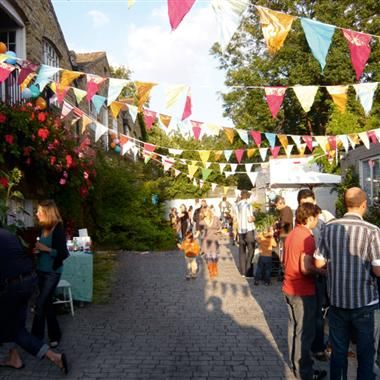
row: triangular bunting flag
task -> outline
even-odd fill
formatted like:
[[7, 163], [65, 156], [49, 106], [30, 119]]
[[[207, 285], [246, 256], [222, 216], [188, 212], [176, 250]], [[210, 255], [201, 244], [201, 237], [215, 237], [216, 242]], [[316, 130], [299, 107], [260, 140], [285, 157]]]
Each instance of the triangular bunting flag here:
[[227, 194], [229, 190], [229, 186], [223, 186], [223, 191], [225, 196]]
[[132, 119], [133, 123], [137, 122], [136, 121], [137, 116], [138, 112], [138, 108], [137, 107], [132, 105], [128, 105], [128, 111]]
[[277, 135], [278, 138], [281, 144], [285, 150], [286, 150], [286, 149], [288, 145], [288, 139], [287, 135], [279, 134], [281, 135]]
[[231, 156], [233, 151], [231, 150], [224, 150], [224, 155], [227, 161], [229, 161], [229, 160]]
[[150, 110], [144, 109], [143, 112], [145, 125], [149, 131], [152, 127], [154, 122], [155, 122], [157, 114], [156, 112]]
[[325, 153], [327, 153], [328, 147], [328, 137], [326, 136], [314, 136], [314, 138], [319, 145]]
[[180, 174], [182, 173], [177, 169], [174, 169], [174, 176], [176, 177]]
[[203, 164], [205, 164], [208, 160], [210, 156], [210, 151], [206, 151], [202, 150], [204, 151], [198, 151], [200, 158]]
[[167, 171], [174, 165], [175, 161], [168, 158], [165, 158], [163, 161], [163, 169], [165, 173]]
[[156, 147], [157, 146], [152, 144], [146, 143], [144, 143], [143, 146], [144, 153], [153, 153], [155, 151]]
[[372, 144], [376, 144], [378, 143], [377, 136], [375, 131], [371, 130], [372, 131], [367, 131], [367, 134]]
[[122, 90], [129, 82], [129, 80], [116, 78], [109, 78], [108, 91], [107, 101], [107, 105], [109, 105], [118, 98]]
[[253, 165], [252, 163], [248, 163], [246, 164], [245, 165], [245, 169], [247, 173], [251, 172]]
[[63, 70], [61, 74], [60, 86], [65, 88], [66, 87], [70, 86], [71, 82], [84, 74], [81, 72], [67, 70]]
[[97, 142], [101, 136], [108, 132], [108, 128], [102, 124], [96, 121], [95, 120], [96, 125], [95, 130], [95, 142]]
[[297, 149], [301, 157], [304, 156], [305, 151], [306, 147], [306, 145], [304, 142], [303, 144], [299, 144], [297, 145]]
[[375, 91], [376, 91], [378, 85], [378, 81], [373, 83], [366, 83], [354, 84], [353, 86], [356, 92], [357, 98], [359, 98], [361, 104], [363, 108], [366, 115], [367, 116], [368, 116], [372, 108], [373, 100]]
[[212, 192], [213, 190], [214, 192], [217, 186], [217, 184], [215, 183], [211, 183]]
[[159, 114], [159, 119], [163, 126], [167, 128], [168, 128], [169, 125], [172, 118], [171, 116], [162, 114]]
[[291, 154], [292, 150], [294, 146], [293, 144], [289, 144], [285, 149], [285, 151], [287, 158], [289, 158]]
[[305, 112], [309, 112], [314, 102], [315, 97], [319, 87], [317, 86], [305, 86], [295, 85], [297, 86], [293, 86], [293, 90], [295, 93], [299, 102], [300, 102], [301, 106]]
[[358, 135], [366, 148], [369, 149], [370, 149], [370, 145], [369, 138], [367, 132], [367, 131], [363, 132], [358, 133]]
[[344, 112], [346, 107], [347, 101], [347, 94], [348, 86], [344, 86], [340, 85], [338, 86], [326, 86], [326, 88], [329, 93], [333, 99], [334, 102], [340, 112]]
[[172, 30], [175, 30], [181, 22], [182, 20], [192, 7], [195, 1], [196, 0], [180, 0], [182, 1], [174, 0], [168, 0], [168, 9], [169, 19]]
[[73, 87], [74, 88], [72, 88], [78, 104], [79, 103], [80, 103], [87, 94], [87, 92], [83, 90]]
[[230, 164], [230, 166], [232, 173], [235, 173], [237, 169], [238, 164]]
[[241, 161], [244, 153], [244, 149], [239, 149], [235, 150], [235, 155], [238, 162], [240, 164]]
[[183, 113], [181, 119], [182, 121], [186, 119], [191, 116], [192, 112], [192, 107], [191, 92], [189, 88], [186, 98], [185, 105]]
[[238, 131], [239, 136], [243, 142], [247, 145], [249, 144], [249, 142], [248, 131], [241, 129], [236, 129], [237, 133]]
[[82, 117], [82, 122], [81, 133], [83, 134], [87, 128], [89, 124], [90, 125], [93, 122], [92, 119], [90, 119], [87, 115], [83, 114]]
[[7, 79], [12, 71], [14, 71], [16, 67], [12, 65], [2, 62], [0, 62], [0, 83], [1, 83]]
[[60, 68], [50, 66], [42, 64], [40, 67], [38, 74], [34, 83], [34, 84], [39, 86], [40, 92], [42, 92], [47, 84], [52, 81], [53, 76], [59, 72]]
[[330, 149], [331, 150], [335, 151], [337, 147], [337, 143], [336, 138], [335, 136], [328, 136], [328, 142]]
[[248, 173], [247, 171], [247, 174], [252, 184], [252, 187], [255, 187], [258, 174], [258, 172], [252, 172]]
[[348, 134], [347, 137], [349, 141], [352, 148], [354, 149], [357, 144], [358, 146], [359, 142], [359, 138], [357, 133], [351, 133], [353, 134]]
[[226, 166], [226, 164], [224, 163], [220, 163], [219, 166], [220, 172], [222, 175], [224, 170]]
[[262, 139], [261, 136], [261, 132], [257, 131], [250, 131], [250, 133], [255, 143], [258, 147], [260, 147]]
[[178, 100], [178, 99], [182, 93], [183, 92], [189, 87], [185, 85], [170, 85], [165, 88], [166, 106], [168, 109], [174, 106], [174, 105]]
[[169, 154], [178, 155], [180, 155], [184, 152], [182, 151], [184, 150], [180, 149], [169, 148], [168, 150]]
[[216, 161], [219, 161], [221, 158], [223, 154], [223, 150], [218, 150], [214, 151], [214, 156]]
[[308, 135], [303, 135], [305, 136], [302, 136], [303, 141], [307, 144], [306, 145], [311, 152], [313, 151], [313, 137]]
[[111, 103], [110, 108], [112, 115], [114, 119], [117, 119], [118, 115], [121, 110], [126, 108], [126, 107], [125, 103], [115, 101]]
[[233, 144], [235, 133], [234, 129], [232, 128], [224, 128], [224, 131], [230, 143]]
[[202, 177], [205, 182], [211, 173], [212, 171], [212, 170], [207, 168], [203, 168], [201, 169], [202, 173]]
[[271, 153], [273, 157], [273, 158], [277, 158], [280, 150], [280, 146], [274, 146], [276, 147], [270, 148]]
[[202, 123], [200, 122], [195, 121], [191, 121], [193, 134], [196, 141], [198, 141], [200, 137], [200, 135], [202, 131], [201, 127]]
[[100, 111], [106, 100], [106, 98], [100, 95], [93, 95], [91, 101], [93, 104], [95, 108], [97, 114], [99, 114]]
[[72, 106], [68, 103], [64, 101], [63, 104], [61, 112], [61, 118], [63, 118], [67, 116], [73, 109], [73, 106]]
[[260, 22], [265, 40], [266, 41], [269, 52], [273, 54], [279, 50], [282, 46], [291, 28], [293, 20], [295, 19], [295, 17], [282, 13], [258, 6], [256, 6], [257, 11], [258, 10], [260, 18]]
[[271, 113], [273, 118], [276, 118], [277, 115], [283, 102], [283, 101], [287, 87], [264, 87], [266, 99]]
[[255, 148], [250, 148], [246, 150], [247, 156], [247, 158], [251, 158], [254, 154], [256, 150]]
[[98, 92], [99, 88], [99, 87], [106, 79], [106, 78], [98, 76], [99, 75], [90, 74], [86, 74], [87, 84], [87, 93], [86, 98], [88, 102], [90, 102], [93, 96]]
[[144, 103], [148, 101], [150, 94], [151, 91], [154, 86], [156, 86], [156, 83], [146, 82], [135, 81], [134, 83], [137, 91], [138, 104], [138, 108], [141, 112]]
[[356, 73], [356, 79], [359, 80], [363, 72], [365, 66], [370, 55], [371, 51], [370, 43], [372, 38], [371, 35], [353, 31], [346, 29], [342, 30], [344, 36], [347, 40], [349, 45], [350, 52], [352, 64]]
[[348, 140], [347, 135], [338, 135], [337, 138], [342, 144], [346, 152], [348, 152], [349, 148], [349, 144]]
[[313, 55], [317, 59], [320, 64], [323, 72], [326, 63], [326, 57], [331, 43], [332, 37], [335, 31], [335, 26], [323, 23], [309, 19], [301, 17], [301, 23], [308, 43]]
[[229, 176], [233, 175], [233, 172], [231, 171], [226, 171], [224, 172], [225, 178], [231, 177]]
[[268, 148], [259, 148], [259, 151], [262, 161], [265, 161], [266, 159]]
[[198, 170], [198, 166], [191, 164], [193, 165], [188, 165], [188, 171], [190, 179], [192, 179], [197, 171]]
[[25, 60], [21, 62], [21, 70], [18, 77], [18, 82], [16, 82], [20, 85], [31, 75], [29, 74], [34, 74], [38, 71], [39, 65], [35, 64]]
[[276, 134], [267, 132], [266, 134], [265, 132], [265, 137], [266, 137], [269, 143], [272, 148], [275, 146], [276, 140]]

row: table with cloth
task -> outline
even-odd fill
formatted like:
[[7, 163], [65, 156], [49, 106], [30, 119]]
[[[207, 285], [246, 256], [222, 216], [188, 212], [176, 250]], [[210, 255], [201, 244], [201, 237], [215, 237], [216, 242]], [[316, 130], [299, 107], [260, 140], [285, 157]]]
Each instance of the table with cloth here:
[[80, 251], [76, 252], [70, 252], [70, 256], [64, 261], [64, 266], [61, 278], [67, 281], [71, 284], [72, 296], [74, 300], [88, 302], [92, 302], [93, 290], [93, 256], [91, 252], [90, 253]]

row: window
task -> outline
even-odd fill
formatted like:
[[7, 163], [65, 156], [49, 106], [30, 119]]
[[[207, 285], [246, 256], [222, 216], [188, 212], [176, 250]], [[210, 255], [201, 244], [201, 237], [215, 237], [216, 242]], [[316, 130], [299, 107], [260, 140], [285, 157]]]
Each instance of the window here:
[[43, 63], [47, 65], [55, 67], [59, 67], [59, 57], [56, 50], [52, 44], [48, 41], [44, 39], [43, 42]]
[[372, 205], [376, 204], [380, 204], [380, 156], [377, 156], [361, 161], [361, 180], [363, 189], [365, 190], [368, 196], [369, 204]]
[[0, 34], [0, 41], [6, 44], [9, 51], [17, 52], [16, 45], [16, 32], [15, 30], [13, 31], [1, 31]]

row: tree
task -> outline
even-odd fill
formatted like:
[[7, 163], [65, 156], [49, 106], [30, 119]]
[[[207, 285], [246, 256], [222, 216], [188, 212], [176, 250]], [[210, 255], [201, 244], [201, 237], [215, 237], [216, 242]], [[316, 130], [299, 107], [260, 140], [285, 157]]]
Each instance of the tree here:
[[[221, 51], [218, 45], [213, 46], [213, 54], [219, 58], [221, 68], [226, 70], [226, 84], [232, 88], [223, 95], [225, 115], [229, 115], [238, 128], [289, 134], [308, 134], [323, 135], [327, 132], [337, 130], [337, 125], [340, 124], [339, 131], [349, 132], [354, 126], [351, 122], [348, 126], [342, 122], [341, 117], [335, 112], [333, 103], [325, 88], [319, 88], [314, 104], [309, 113], [303, 111], [293, 91], [287, 90], [282, 108], [276, 119], [272, 119], [263, 95], [263, 90], [243, 88], [247, 86], [262, 86], [325, 85], [350, 84], [356, 82], [355, 73], [352, 67], [348, 45], [340, 30], [336, 28], [327, 58], [327, 63], [323, 72], [310, 50], [299, 20], [295, 20], [282, 48], [274, 56], [268, 53], [263, 36], [256, 7], [251, 6], [247, 16], [225, 52]], [[365, 0], [358, 2], [345, 0], [335, 1], [328, 0], [308, 1], [274, 1], [263, 0], [254, 2], [259, 5], [292, 15], [309, 18], [341, 27], [376, 35], [380, 35], [380, 3], [375, 0]], [[347, 110], [353, 114], [357, 120], [352, 120], [361, 131], [373, 128], [375, 118], [378, 122], [380, 115], [380, 94], [376, 95], [370, 119], [366, 118], [360, 105], [354, 98], [354, 91], [350, 89]], [[362, 78], [364, 82], [380, 81], [380, 68], [378, 64], [380, 57], [380, 43], [373, 38], [371, 43], [372, 51]]]

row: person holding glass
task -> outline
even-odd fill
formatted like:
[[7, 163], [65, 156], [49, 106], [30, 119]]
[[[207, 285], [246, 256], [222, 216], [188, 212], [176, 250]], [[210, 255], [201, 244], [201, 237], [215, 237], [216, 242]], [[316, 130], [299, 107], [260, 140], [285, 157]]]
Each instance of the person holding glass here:
[[35, 336], [43, 340], [45, 329], [45, 322], [47, 325], [47, 330], [50, 343], [50, 347], [58, 347], [62, 334], [56, 315], [53, 304], [53, 296], [60, 279], [63, 269], [63, 262], [69, 255], [66, 243], [66, 238], [60, 213], [54, 201], [52, 200], [46, 200], [39, 203], [36, 215], [42, 228], [40, 236], [35, 245], [34, 252], [37, 256], [37, 262], [36, 267], [38, 278], [38, 284], [39, 294], [36, 300], [35, 307], [35, 313], [31, 332]]

